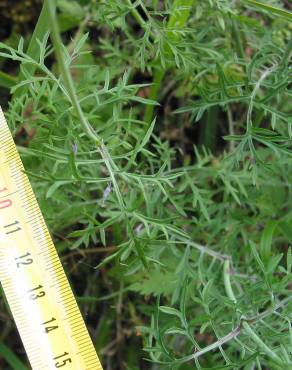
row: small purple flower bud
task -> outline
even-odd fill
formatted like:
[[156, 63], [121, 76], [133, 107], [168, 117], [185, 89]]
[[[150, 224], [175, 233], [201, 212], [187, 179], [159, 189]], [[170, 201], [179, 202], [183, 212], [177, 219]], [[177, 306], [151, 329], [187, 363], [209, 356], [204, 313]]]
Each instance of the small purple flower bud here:
[[77, 155], [78, 149], [78, 147], [76, 143], [75, 142], [72, 146], [72, 148], [74, 155]]
[[143, 228], [143, 224], [141, 223], [139, 224], [138, 225], [135, 229], [136, 236], [137, 234], [138, 236], [141, 232]]
[[112, 190], [112, 188], [111, 183], [109, 183], [103, 193], [103, 199], [102, 197], [103, 203], [104, 205], [104, 203], [108, 197]]

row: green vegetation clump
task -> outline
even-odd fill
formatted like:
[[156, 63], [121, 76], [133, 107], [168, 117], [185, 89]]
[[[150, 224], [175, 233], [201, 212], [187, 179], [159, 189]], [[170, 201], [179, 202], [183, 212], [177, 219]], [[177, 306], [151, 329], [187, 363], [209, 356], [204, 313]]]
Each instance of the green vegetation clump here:
[[[0, 44], [0, 65], [5, 66], [5, 72], [0, 72], [0, 84], [6, 91], [6, 114], [27, 172], [75, 293], [98, 353], [105, 369], [245, 369], [292, 369], [291, 293], [292, 261], [292, 90], [292, 18], [290, 2], [274, 0], [260, 1], [194, 0], [100, 0], [46, 0], [35, 28], [15, 42], [15, 34]], [[10, 314], [2, 297], [1, 304], [2, 331], [0, 338], [1, 368], [19, 369], [26, 366], [24, 353], [15, 333]]]

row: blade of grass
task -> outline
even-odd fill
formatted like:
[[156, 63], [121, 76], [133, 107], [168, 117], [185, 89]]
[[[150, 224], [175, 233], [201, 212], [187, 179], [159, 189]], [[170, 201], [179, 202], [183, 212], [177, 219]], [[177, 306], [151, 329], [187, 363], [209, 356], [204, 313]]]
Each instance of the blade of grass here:
[[263, 259], [265, 263], [269, 263], [268, 262], [271, 257], [272, 253], [271, 247], [272, 249], [272, 244], [273, 238], [277, 225], [277, 221], [271, 221], [269, 222], [268, 222], [263, 231], [260, 243], [260, 252]]
[[17, 83], [16, 78], [4, 72], [0, 71], [0, 86], [6, 88], [10, 89], [12, 87]]
[[242, 34], [238, 28], [237, 21], [236, 23], [235, 19], [231, 18], [232, 24], [232, 33], [235, 46], [236, 52], [239, 58], [241, 58], [243, 61], [245, 58], [245, 54], [243, 42], [243, 36]]
[[251, 5], [253, 5], [269, 12], [270, 13], [274, 14], [272, 15], [277, 15], [287, 19], [290, 21], [292, 21], [292, 13], [282, 9], [266, 4], [253, 0], [246, 0], [247, 3]]
[[219, 110], [217, 106], [215, 106], [208, 109], [208, 110], [204, 115], [203, 119], [200, 123], [200, 135], [199, 142], [201, 146], [203, 146], [208, 149], [212, 152], [214, 152], [216, 145], [217, 132], [218, 124], [218, 120]]
[[10, 365], [13, 370], [28, 370], [28, 366], [27, 368], [19, 359], [7, 346], [2, 343], [0, 343], [0, 353], [1, 357], [5, 359], [8, 364]]
[[[31, 37], [27, 51], [27, 55], [36, 60], [38, 60], [40, 54], [40, 50], [39, 45], [37, 41], [42, 41], [47, 33], [50, 31], [50, 22], [48, 4], [45, 0], [42, 9], [33, 33]], [[20, 72], [18, 78], [18, 83], [27, 78], [25, 76], [27, 73], [31, 75], [35, 73], [36, 66], [32, 65], [23, 65], [23, 63], [20, 67]], [[25, 84], [27, 85], [22, 86], [15, 91], [13, 95], [13, 99], [19, 97], [27, 91], [29, 85]], [[52, 1], [52, 5], [55, 10], [56, 6], [54, 1]]]

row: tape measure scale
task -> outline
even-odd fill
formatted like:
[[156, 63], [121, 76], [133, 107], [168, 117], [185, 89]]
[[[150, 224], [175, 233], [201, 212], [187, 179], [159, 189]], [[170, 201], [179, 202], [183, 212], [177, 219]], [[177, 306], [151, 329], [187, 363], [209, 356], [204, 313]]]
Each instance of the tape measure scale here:
[[102, 370], [102, 368], [74, 297], [56, 250], [49, 233], [27, 176], [25, 175], [23, 166], [1, 108], [0, 109], [0, 278], [2, 286], [31, 365], [34, 370], [50, 369], [79, 370]]

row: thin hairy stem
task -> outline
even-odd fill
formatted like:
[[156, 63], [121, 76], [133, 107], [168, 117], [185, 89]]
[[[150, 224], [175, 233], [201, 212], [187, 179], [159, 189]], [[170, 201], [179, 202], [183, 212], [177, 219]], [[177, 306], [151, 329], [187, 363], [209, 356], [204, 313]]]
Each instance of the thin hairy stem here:
[[60, 71], [64, 81], [64, 84], [70, 98], [71, 103], [80, 121], [80, 122], [88, 136], [97, 146], [101, 146], [102, 140], [96, 133], [86, 118], [81, 107], [79, 103], [74, 84], [69, 68], [66, 64], [64, 54], [64, 47], [60, 35], [56, 18], [55, 11], [54, 0], [45, 0], [49, 10], [49, 14], [51, 22], [51, 35]]
[[[282, 363], [282, 361], [280, 357], [263, 342], [260, 338], [249, 325], [246, 319], [242, 321], [242, 327], [247, 335], [251, 336], [250, 337], [265, 354], [273, 360], [277, 362], [278, 363]], [[230, 263], [227, 259], [224, 264], [224, 283], [226, 292], [229, 298], [236, 304], [237, 300], [233, 291], [230, 278]], [[252, 323], [259, 321], [257, 320]]]
[[[172, 41], [178, 42], [179, 36], [172, 30], [174, 27], [182, 29], [185, 25], [188, 19], [190, 14], [190, 10], [193, 4], [197, 0], [175, 0], [173, 4], [173, 8], [174, 12], [170, 17], [167, 24], [167, 35]], [[153, 83], [151, 87], [149, 98], [153, 100], [157, 100], [159, 91], [164, 77], [166, 72], [166, 69], [157, 66], [154, 68]], [[152, 105], [147, 105], [144, 116], [144, 120], [149, 126], [153, 120], [154, 106]], [[167, 52], [166, 54], [171, 54], [171, 50], [168, 45], [164, 45]], [[184, 7], [186, 9], [181, 9], [178, 15], [177, 8]]]
[[72, 105], [79, 118], [84, 130], [90, 139], [95, 143], [108, 171], [113, 185], [120, 209], [127, 224], [127, 226], [133, 240], [138, 255], [146, 268], [148, 265], [143, 252], [139, 244], [135, 242], [136, 239], [130, 223], [123, 198], [117, 181], [114, 172], [116, 167], [107, 149], [102, 140], [92, 127], [86, 118], [79, 102], [72, 77], [69, 68], [65, 62], [64, 49], [58, 28], [58, 25], [55, 17], [53, 3], [49, 0], [47, 0], [49, 4], [50, 15], [52, 26], [52, 38], [58, 63], [59, 65], [64, 82], [66, 88]]

